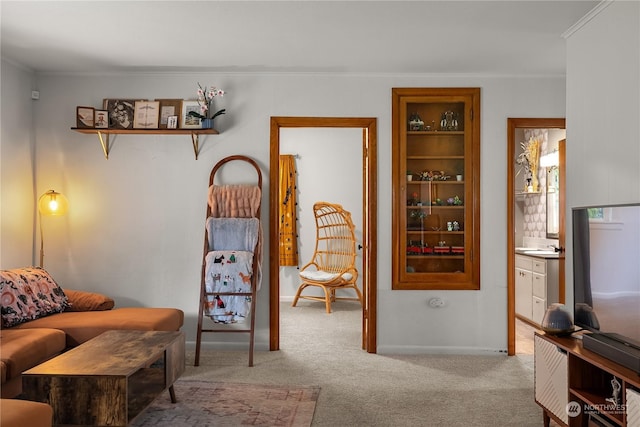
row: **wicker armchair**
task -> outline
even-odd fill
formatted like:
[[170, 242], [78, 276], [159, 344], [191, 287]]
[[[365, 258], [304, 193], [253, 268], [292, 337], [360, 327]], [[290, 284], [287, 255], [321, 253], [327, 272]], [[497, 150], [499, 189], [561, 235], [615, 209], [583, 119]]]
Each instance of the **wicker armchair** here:
[[[325, 302], [327, 313], [331, 313], [331, 302], [338, 300], [346, 300], [359, 301], [362, 306], [362, 294], [357, 285], [358, 272], [355, 266], [356, 252], [355, 228], [349, 212], [343, 209], [341, 205], [324, 202], [316, 202], [313, 207], [316, 221], [316, 245], [312, 260], [302, 268], [299, 275], [302, 281], [293, 300], [292, 304], [295, 308], [299, 298]], [[321, 287], [325, 296], [301, 295], [302, 291], [309, 286]], [[336, 297], [337, 289], [354, 289], [357, 297]]]

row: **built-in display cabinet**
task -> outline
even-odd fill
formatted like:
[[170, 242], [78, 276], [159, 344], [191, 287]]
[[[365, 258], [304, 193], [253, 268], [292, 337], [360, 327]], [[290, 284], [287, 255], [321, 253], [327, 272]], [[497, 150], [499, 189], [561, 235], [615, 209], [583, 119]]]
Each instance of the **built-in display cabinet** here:
[[393, 279], [392, 288], [396, 290], [444, 289], [450, 290], [459, 289], [471, 290], [480, 288], [480, 217], [480, 88], [393, 88], [392, 93], [392, 175], [393, 184], [392, 207], [393, 242], [392, 261]]

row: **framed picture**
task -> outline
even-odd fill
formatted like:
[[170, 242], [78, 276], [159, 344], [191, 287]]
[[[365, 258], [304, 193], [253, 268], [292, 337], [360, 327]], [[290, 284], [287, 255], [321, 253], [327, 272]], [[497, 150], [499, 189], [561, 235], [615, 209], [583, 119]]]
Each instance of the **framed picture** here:
[[177, 129], [178, 127], [178, 115], [172, 115], [167, 117], [167, 123], [166, 127], [169, 129]]
[[200, 119], [198, 117], [190, 116], [188, 113], [193, 111], [194, 112], [200, 113], [200, 106], [197, 100], [183, 100], [182, 105], [180, 127], [188, 129], [201, 129]]
[[169, 128], [168, 123], [168, 117], [173, 116], [180, 116], [181, 112], [182, 99], [155, 99], [160, 102], [159, 128]]
[[109, 127], [119, 129], [133, 129], [135, 106], [135, 100], [105, 99], [103, 102], [103, 108], [108, 111], [109, 117]]
[[134, 125], [133, 127], [137, 129], [157, 129], [159, 120], [160, 102], [156, 101], [135, 101]]
[[95, 128], [101, 128], [99, 129], [108, 128], [109, 123], [108, 122], [109, 118], [108, 117], [108, 111], [104, 110], [95, 110], [94, 117], [94, 122]]
[[77, 112], [76, 116], [77, 120], [76, 128], [94, 128], [94, 108], [90, 107], [78, 106], [76, 110]]

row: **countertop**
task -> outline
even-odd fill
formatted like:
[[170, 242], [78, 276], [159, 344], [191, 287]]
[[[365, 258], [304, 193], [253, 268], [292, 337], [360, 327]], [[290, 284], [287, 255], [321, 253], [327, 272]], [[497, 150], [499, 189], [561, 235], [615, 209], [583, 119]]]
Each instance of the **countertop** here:
[[558, 259], [560, 253], [554, 252], [552, 248], [547, 249], [535, 248], [524, 248], [517, 247], [515, 250], [516, 254], [546, 259]]

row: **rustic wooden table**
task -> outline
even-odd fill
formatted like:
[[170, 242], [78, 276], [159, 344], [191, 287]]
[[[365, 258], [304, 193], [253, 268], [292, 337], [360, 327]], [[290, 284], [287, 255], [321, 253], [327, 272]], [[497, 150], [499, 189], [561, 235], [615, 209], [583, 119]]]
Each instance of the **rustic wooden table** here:
[[49, 403], [54, 409], [54, 425], [126, 426], [161, 393], [168, 388], [172, 402], [176, 402], [173, 384], [185, 370], [185, 337], [184, 332], [114, 330], [106, 332], [87, 342], [23, 373], [23, 395], [30, 400]]

